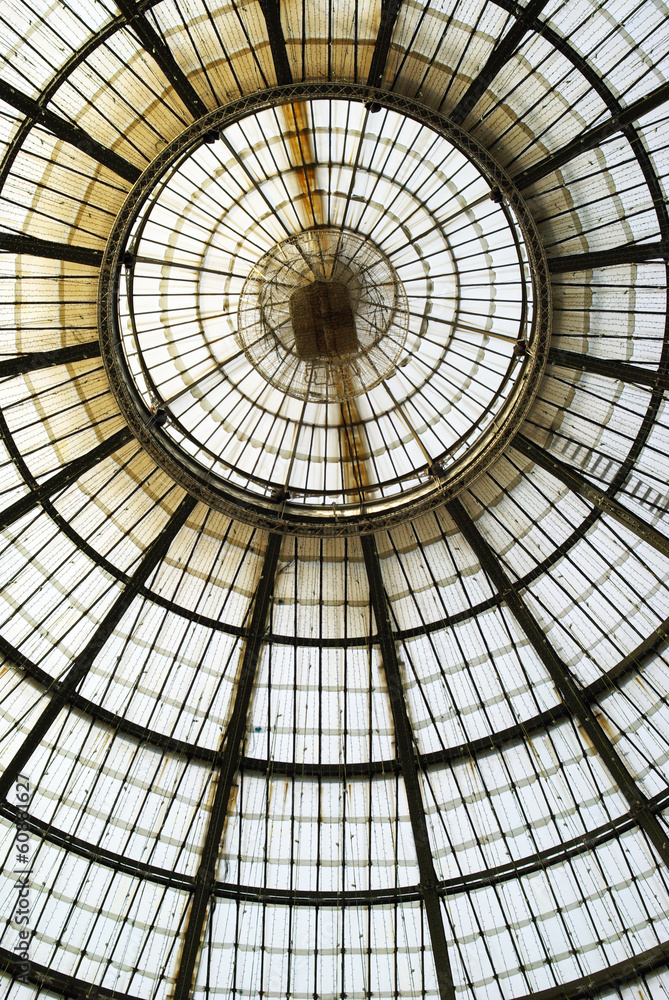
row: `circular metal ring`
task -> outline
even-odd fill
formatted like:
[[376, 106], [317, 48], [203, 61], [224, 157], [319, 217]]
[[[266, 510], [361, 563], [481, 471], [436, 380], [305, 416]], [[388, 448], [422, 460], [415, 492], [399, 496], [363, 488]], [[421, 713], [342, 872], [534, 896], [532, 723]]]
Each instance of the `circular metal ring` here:
[[[119, 213], [110, 234], [101, 267], [98, 302], [99, 330], [103, 358], [109, 380], [122, 412], [138, 441], [170, 476], [200, 500], [236, 518], [266, 529], [304, 535], [333, 535], [376, 531], [433, 509], [465, 489], [497, 459], [522, 424], [534, 399], [546, 360], [550, 336], [551, 301], [547, 262], [536, 226], [513, 181], [478, 142], [444, 116], [404, 96], [353, 84], [309, 83], [272, 88], [237, 100], [202, 117], [177, 137], [150, 164], [133, 187]], [[450, 465], [428, 467], [429, 476], [412, 489], [378, 500], [374, 498], [351, 504], [332, 505], [331, 511], [294, 502], [285, 494], [264, 497], [240, 487], [225, 477], [208, 471], [164, 433], [164, 411], [150, 412], [130, 376], [123, 355], [118, 313], [119, 277], [127, 261], [128, 241], [140, 212], [165, 176], [213, 134], [264, 110], [316, 99], [341, 100], [366, 103], [372, 101], [431, 129], [466, 156], [490, 186], [491, 197], [501, 205], [511, 232], [521, 231], [533, 301], [531, 324], [517, 356], [517, 374], [502, 408], [470, 448]]]

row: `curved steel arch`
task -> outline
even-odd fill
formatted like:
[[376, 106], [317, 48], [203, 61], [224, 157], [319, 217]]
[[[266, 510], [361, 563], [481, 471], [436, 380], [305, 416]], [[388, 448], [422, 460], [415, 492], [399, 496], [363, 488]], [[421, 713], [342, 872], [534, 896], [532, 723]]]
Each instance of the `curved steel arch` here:
[[[439, 750], [415, 754], [419, 767], [426, 768], [487, 754], [496, 749], [522, 742], [530, 735], [544, 731], [569, 719], [571, 715], [565, 704], [559, 703], [553, 707], [504, 729], [476, 739]], [[98, 719], [116, 732], [125, 734], [141, 743], [152, 745], [197, 761], [215, 763], [217, 759], [217, 750], [179, 739], [141, 725], [111, 711], [75, 691], [65, 702], [93, 719]], [[263, 759], [243, 756], [239, 765], [246, 770], [260, 773], [346, 779], [350, 777], [398, 773], [402, 768], [397, 758], [368, 761], [351, 761], [339, 763], [306, 763], [273, 759]], [[669, 618], [633, 651], [581, 691], [582, 698], [589, 704], [594, 703], [616, 685], [631, 676], [669, 635]], [[14, 664], [48, 690], [58, 690], [58, 682], [0, 636], [0, 651]]]
[[[641, 830], [633, 813], [626, 813], [580, 836], [502, 865], [435, 882], [436, 892], [443, 897], [476, 891], [485, 886], [512, 881], [563, 863], [612, 840], [633, 829]], [[218, 897], [236, 900], [307, 907], [378, 906], [421, 899], [421, 884], [408, 884], [386, 889], [358, 890], [295, 890], [239, 884], [218, 880], [213, 883], [212, 893]], [[46, 842], [106, 867], [135, 877], [192, 893], [197, 889], [196, 877], [183, 874], [110, 851], [57, 829], [51, 824], [30, 816], [27, 821], [30, 829]], [[669, 789], [649, 800], [652, 811], [657, 815], [669, 807]], [[6, 804], [0, 804], [0, 813], [12, 822], [17, 820], [17, 809]]]

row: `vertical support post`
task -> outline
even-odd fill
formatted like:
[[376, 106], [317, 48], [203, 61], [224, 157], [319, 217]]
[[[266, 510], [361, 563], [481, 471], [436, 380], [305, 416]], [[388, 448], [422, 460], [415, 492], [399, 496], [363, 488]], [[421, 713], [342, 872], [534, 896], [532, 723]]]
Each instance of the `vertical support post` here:
[[370, 65], [367, 82], [368, 87], [377, 88], [381, 87], [391, 44], [394, 29], [399, 13], [401, 5], [401, 0], [382, 0], [379, 30]]
[[276, 78], [278, 86], [287, 85], [293, 82], [283, 30], [281, 23], [279, 0], [260, 0], [260, 5], [267, 29], [269, 42], [275, 69]]
[[260, 578], [256, 591], [251, 621], [241, 666], [234, 704], [219, 756], [219, 775], [195, 884], [174, 991], [173, 1000], [188, 1000], [193, 987], [196, 964], [206, 920], [207, 911], [215, 880], [219, 848], [227, 815], [233, 779], [239, 765], [246, 728], [246, 722], [257, 671], [275, 579], [282, 538], [280, 534], [270, 533]]
[[412, 729], [407, 709], [397, 653], [390, 620], [390, 616], [375, 539], [373, 535], [363, 535], [361, 541], [369, 585], [371, 603], [374, 613], [384, 671], [386, 678], [394, 726], [397, 756], [401, 765], [419, 868], [421, 893], [425, 907], [436, 970], [440, 1000], [455, 1000], [455, 995], [439, 896], [418, 772]]

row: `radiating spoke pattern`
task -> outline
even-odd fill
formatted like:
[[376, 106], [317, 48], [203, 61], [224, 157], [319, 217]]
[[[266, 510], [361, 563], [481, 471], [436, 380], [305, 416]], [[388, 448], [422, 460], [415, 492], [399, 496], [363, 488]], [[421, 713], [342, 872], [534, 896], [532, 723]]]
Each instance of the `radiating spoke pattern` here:
[[0, 997], [17, 1000], [663, 1000], [669, 998], [669, 407], [668, 249], [669, 20], [663, 0], [6, 0], [0, 7], [0, 675]]
[[[213, 478], [218, 477], [265, 499], [283, 490], [294, 502], [327, 511], [368, 501], [382, 511], [383, 501], [424, 489], [505, 420], [515, 384], [526, 377], [524, 359], [536, 349], [533, 280], [522, 230], [511, 209], [475, 160], [429, 127], [389, 109], [373, 114], [360, 102], [315, 99], [248, 115], [235, 125], [205, 133], [205, 141], [179, 160], [146, 198], [129, 233], [118, 305], [119, 349], [146, 416], [161, 413], [160, 434]], [[350, 332], [308, 348], [306, 328], [299, 330], [296, 292], [341, 285]], [[369, 467], [362, 496], [353, 465], [362, 459]], [[352, 418], [359, 441], [355, 456], [347, 439]], [[355, 414], [344, 420], [339, 408], [355, 397]]]

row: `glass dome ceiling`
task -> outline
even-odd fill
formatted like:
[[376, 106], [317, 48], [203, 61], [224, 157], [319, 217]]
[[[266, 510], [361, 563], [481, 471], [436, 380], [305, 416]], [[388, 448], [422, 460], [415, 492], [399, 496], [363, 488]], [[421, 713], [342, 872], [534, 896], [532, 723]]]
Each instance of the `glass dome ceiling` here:
[[[292, 0], [6, 1], [0, 10], [2, 186], [2, 608], [2, 991], [12, 999], [166, 1000], [256, 998], [499, 1000], [652, 999], [669, 995], [669, 811], [667, 416], [667, 124], [669, 21], [660, 1], [390, 0], [299, 3]], [[29, 938], [20, 937], [18, 898], [27, 900]]]
[[359, 531], [441, 502], [489, 464], [522, 421], [535, 394], [548, 345], [549, 285], [540, 239], [532, 218], [510, 181], [465, 132], [429, 113], [404, 97], [400, 112], [363, 101], [369, 91], [349, 85], [341, 91], [348, 99], [319, 98], [318, 84], [290, 90], [293, 102], [272, 91], [206, 116], [175, 140], [145, 173], [121, 211], [109, 239], [100, 285], [102, 352], [118, 402], [131, 427], [160, 463], [204, 500], [238, 517], [248, 512], [255, 522], [297, 531]]

